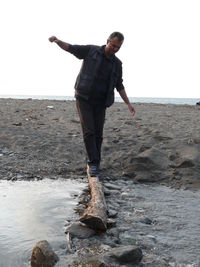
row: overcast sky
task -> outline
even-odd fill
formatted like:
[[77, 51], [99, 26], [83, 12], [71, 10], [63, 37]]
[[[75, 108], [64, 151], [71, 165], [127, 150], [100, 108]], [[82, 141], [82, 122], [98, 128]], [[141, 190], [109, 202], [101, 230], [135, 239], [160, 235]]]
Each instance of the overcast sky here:
[[61, 49], [55, 44], [48, 41], [49, 36], [53, 35], [62, 40], [74, 44], [91, 44], [104, 45], [110, 33], [114, 31], [121, 31], [125, 36], [125, 41], [117, 55], [123, 61], [123, 73], [124, 83], [128, 96], [139, 97], [173, 97], [200, 98], [200, 0], [123, 0], [70, 0], [1, 0], [0, 5], [0, 23], [1, 27], [0, 48], [0, 94], [19, 95], [53, 95], [72, 96], [74, 91], [74, 82], [81, 65], [81, 61]]

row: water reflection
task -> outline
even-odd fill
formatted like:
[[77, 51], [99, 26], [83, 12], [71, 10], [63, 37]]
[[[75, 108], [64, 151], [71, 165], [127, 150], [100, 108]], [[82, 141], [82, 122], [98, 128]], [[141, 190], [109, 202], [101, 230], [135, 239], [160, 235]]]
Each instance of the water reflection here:
[[73, 210], [77, 202], [78, 196], [86, 185], [82, 182], [73, 180], [56, 180], [44, 179], [46, 180], [32, 182], [26, 181], [18, 181], [14, 182], [4, 181], [0, 181], [0, 267], [18, 266], [19, 267], [28, 266], [28, 261], [33, 247], [37, 241], [45, 239], [54, 244], [58, 243], [65, 242], [64, 225], [66, 219], [72, 219], [76, 216]]

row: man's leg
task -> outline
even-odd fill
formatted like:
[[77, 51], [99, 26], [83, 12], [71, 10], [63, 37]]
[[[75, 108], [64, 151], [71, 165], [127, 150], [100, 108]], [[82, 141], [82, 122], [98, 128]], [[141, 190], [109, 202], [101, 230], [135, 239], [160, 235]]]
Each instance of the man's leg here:
[[81, 124], [83, 133], [83, 138], [88, 158], [88, 163], [89, 165], [93, 165], [98, 164], [100, 160], [99, 155], [99, 151], [96, 144], [95, 129], [94, 109], [92, 105], [91, 106], [88, 102], [81, 100], [76, 100], [76, 103], [78, 112], [80, 119]]
[[99, 164], [100, 164], [101, 156], [101, 147], [103, 139], [103, 129], [105, 120], [106, 108], [104, 106], [96, 105], [94, 109], [94, 113], [95, 131], [96, 145], [98, 153], [99, 160]]

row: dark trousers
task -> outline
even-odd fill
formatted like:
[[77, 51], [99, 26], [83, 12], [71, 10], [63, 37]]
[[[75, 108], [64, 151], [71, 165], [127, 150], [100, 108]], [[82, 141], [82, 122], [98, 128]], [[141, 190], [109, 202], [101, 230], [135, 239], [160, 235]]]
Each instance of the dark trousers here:
[[104, 106], [100, 105], [95, 105], [91, 104], [86, 101], [78, 99], [77, 98], [76, 102], [78, 113], [79, 115], [82, 128], [84, 142], [88, 158], [88, 164], [100, 164], [101, 156], [101, 148], [103, 137], [103, 130], [105, 118], [106, 109]]

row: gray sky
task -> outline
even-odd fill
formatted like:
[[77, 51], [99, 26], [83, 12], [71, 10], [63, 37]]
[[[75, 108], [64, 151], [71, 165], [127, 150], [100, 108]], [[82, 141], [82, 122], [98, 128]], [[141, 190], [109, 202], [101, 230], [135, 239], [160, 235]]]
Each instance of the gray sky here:
[[74, 44], [93, 44], [104, 45], [110, 33], [114, 31], [121, 31], [125, 36], [124, 44], [117, 55], [123, 62], [123, 72], [124, 84], [128, 95], [138, 97], [192, 97], [200, 98], [200, 15], [200, 0], [139, 0], [135, 1], [105, 0], [98, 1], [94, 0], [76, 0], [72, 1], [64, 0], [1, 0], [0, 5], [1, 45], [0, 54], [0, 94], [23, 95], [61, 95], [72, 96], [74, 92], [74, 82], [82, 62], [61, 49], [56, 44], [52, 44], [47, 40], [52, 34], [64, 41]]

